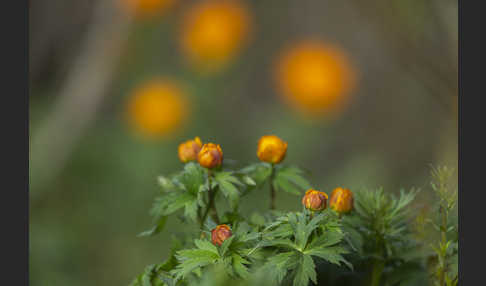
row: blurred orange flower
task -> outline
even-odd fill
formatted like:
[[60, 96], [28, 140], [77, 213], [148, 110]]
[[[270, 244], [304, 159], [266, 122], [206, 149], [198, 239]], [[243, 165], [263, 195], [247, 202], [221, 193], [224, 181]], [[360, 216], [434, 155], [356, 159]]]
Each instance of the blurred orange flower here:
[[206, 72], [218, 71], [238, 53], [244, 44], [248, 37], [250, 26], [250, 19], [249, 12], [242, 2], [234, 0], [207, 0], [196, 4], [185, 14], [182, 22], [180, 43], [182, 50], [188, 61], [201, 71]]
[[139, 87], [135, 89], [127, 103], [127, 110], [129, 121], [135, 130], [148, 137], [158, 137], [171, 134], [185, 121], [188, 115], [188, 102], [182, 88], [176, 82], [166, 79], [156, 79], [143, 84]]
[[172, 6], [176, 0], [121, 0], [122, 4], [127, 11], [131, 13], [140, 18], [149, 17], [162, 14]]
[[347, 103], [349, 96], [355, 85], [355, 71], [345, 54], [340, 50], [334, 46], [317, 41], [308, 40], [296, 44], [285, 50], [278, 60], [276, 68], [276, 77], [278, 86], [285, 100], [292, 106], [310, 115], [318, 115], [333, 112], [339, 110]]

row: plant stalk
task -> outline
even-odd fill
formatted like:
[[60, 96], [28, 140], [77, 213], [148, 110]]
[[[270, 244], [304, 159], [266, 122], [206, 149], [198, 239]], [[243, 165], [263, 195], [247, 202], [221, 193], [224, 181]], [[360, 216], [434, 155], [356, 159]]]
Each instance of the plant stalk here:
[[446, 254], [442, 249], [446, 244], [447, 242], [447, 237], [446, 233], [447, 227], [447, 213], [443, 205], [441, 205], [439, 209], [439, 210], [441, 217], [441, 246], [441, 252], [440, 252], [442, 257], [439, 259], [439, 263], [441, 263], [440, 267], [439, 276], [439, 285], [441, 286], [445, 285], [446, 266], [445, 264], [446, 258]]
[[274, 164], [271, 165], [270, 185], [270, 208], [271, 210], [275, 210], [276, 208], [276, 192], [274, 186], [275, 171]]
[[370, 286], [379, 286], [381, 277], [384, 267], [384, 262], [381, 260], [376, 259], [373, 265], [372, 271], [371, 282]]
[[211, 213], [211, 216], [214, 221], [218, 224], [219, 224], [219, 220], [215, 206], [215, 201], [217, 189], [213, 190], [212, 188], [212, 184], [211, 180], [212, 174], [210, 170], [208, 170], [208, 190], [209, 202], [200, 222], [200, 226], [202, 230], [203, 229], [204, 223], [206, 220], [209, 213]]

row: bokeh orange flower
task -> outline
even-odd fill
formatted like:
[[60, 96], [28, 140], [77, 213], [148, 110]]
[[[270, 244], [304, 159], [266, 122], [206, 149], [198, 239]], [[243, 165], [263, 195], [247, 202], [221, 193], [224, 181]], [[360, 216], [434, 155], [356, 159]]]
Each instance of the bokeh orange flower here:
[[177, 0], [119, 0], [126, 11], [134, 15], [138, 18], [145, 18], [152, 17], [157, 15], [161, 15], [167, 11]]
[[238, 54], [248, 38], [250, 27], [250, 17], [248, 9], [241, 1], [233, 0], [206, 0], [193, 5], [186, 13], [183, 18], [181, 29], [180, 43], [183, 54], [191, 64], [201, 72], [212, 72], [221, 70], [228, 62]]
[[314, 40], [307, 40], [293, 45], [284, 51], [278, 59], [276, 66], [276, 79], [278, 87], [286, 102], [297, 109], [308, 115], [314, 115], [331, 114], [340, 110], [348, 102], [350, 94], [354, 90], [356, 79], [356, 73], [354, 68], [343, 51], [332, 45]]
[[128, 100], [127, 105], [128, 120], [135, 130], [147, 137], [159, 137], [171, 134], [184, 123], [188, 116], [188, 101], [182, 87], [174, 81], [160, 78], [149, 81], [136, 88]]

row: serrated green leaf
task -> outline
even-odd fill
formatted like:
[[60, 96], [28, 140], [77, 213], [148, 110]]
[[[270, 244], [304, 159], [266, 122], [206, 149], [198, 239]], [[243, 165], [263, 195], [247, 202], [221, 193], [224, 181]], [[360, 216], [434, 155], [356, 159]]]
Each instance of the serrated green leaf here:
[[261, 269], [267, 276], [270, 281], [272, 285], [280, 285], [282, 281], [286, 275], [289, 269], [297, 264], [297, 258], [295, 252], [291, 251], [293, 252], [288, 252], [280, 253], [276, 255], [269, 257], [267, 261]]
[[220, 256], [223, 257], [226, 253], [229, 247], [233, 241], [235, 237], [234, 235], [224, 240], [219, 249]]
[[240, 193], [238, 189], [235, 185], [243, 185], [235, 176], [233, 176], [231, 172], [219, 172], [215, 174], [215, 180], [220, 189], [224, 196], [228, 198], [230, 202], [230, 206], [233, 210], [236, 207], [239, 199]]
[[296, 274], [293, 281], [293, 286], [307, 286], [310, 279], [313, 283], [317, 283], [316, 273], [315, 269], [315, 265], [313, 261], [311, 256], [305, 254], [300, 256], [300, 264], [299, 262], [296, 270]]
[[319, 248], [315, 248], [307, 250], [303, 253], [313, 256], [316, 256], [336, 265], [341, 265], [341, 263], [345, 263], [348, 267], [352, 269], [352, 265], [347, 261], [344, 258], [341, 254], [345, 254], [349, 252], [345, 249], [339, 246], [333, 246], [331, 247]]
[[217, 255], [219, 255], [219, 253], [217, 247], [207, 240], [196, 239], [194, 242], [197, 248], [211, 252]]
[[233, 254], [232, 255], [232, 266], [234, 270], [235, 273], [239, 276], [244, 279], [247, 279], [249, 276], [249, 272], [245, 264], [250, 264], [250, 262], [243, 258], [239, 255], [235, 253]]

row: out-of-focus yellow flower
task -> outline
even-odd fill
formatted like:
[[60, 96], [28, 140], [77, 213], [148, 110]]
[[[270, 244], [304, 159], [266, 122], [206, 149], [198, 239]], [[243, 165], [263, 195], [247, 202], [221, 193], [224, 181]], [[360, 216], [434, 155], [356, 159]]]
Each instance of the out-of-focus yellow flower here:
[[146, 83], [135, 89], [127, 103], [127, 110], [129, 122], [139, 132], [147, 137], [158, 137], [168, 135], [175, 131], [186, 119], [188, 115], [188, 102], [185, 94], [180, 86], [173, 81], [165, 79], [157, 79]]
[[120, 0], [123, 6], [129, 13], [133, 14], [137, 17], [141, 18], [145, 18], [163, 14], [165, 12], [174, 4], [176, 0]]
[[287, 143], [278, 137], [274, 135], [267, 135], [261, 137], [258, 143], [257, 151], [257, 155], [260, 160], [266, 162], [275, 164], [281, 162], [285, 157], [287, 149]]
[[223, 158], [223, 153], [221, 148], [220, 145], [215, 144], [211, 143], [207, 143], [202, 146], [202, 148], [198, 154], [197, 160], [201, 166], [210, 169], [218, 167], [222, 164]]
[[301, 42], [286, 49], [278, 60], [276, 68], [276, 77], [278, 86], [286, 101], [292, 106], [300, 110], [309, 115], [319, 115], [324, 113], [329, 114], [339, 110], [347, 103], [349, 96], [355, 85], [355, 71], [345, 54], [337, 48], [331, 45], [309, 40]]
[[325, 192], [318, 191], [316, 190], [310, 189], [308, 190], [307, 190], [303, 198], [302, 199], [302, 203], [304, 207], [312, 211], [320, 211], [324, 210], [327, 206], [327, 202], [328, 196]]
[[240, 1], [232, 0], [207, 0], [196, 4], [187, 12], [183, 19], [182, 25], [181, 38], [180, 38], [182, 50], [188, 61], [198, 69], [203, 72], [211, 72], [219, 70], [231, 59], [238, 53], [248, 38], [250, 27], [250, 18], [248, 10]]
[[232, 236], [232, 234], [231, 230], [229, 226], [225, 224], [224, 224], [216, 226], [211, 232], [211, 239], [213, 244], [220, 246], [224, 241]]
[[337, 187], [339, 188], [335, 188], [331, 194], [331, 199], [330, 197], [329, 204], [330, 208], [331, 208], [337, 212], [342, 213], [346, 213], [352, 210], [354, 200], [352, 192], [348, 189]]
[[185, 163], [191, 161], [197, 160], [197, 156], [202, 147], [202, 143], [199, 137], [195, 137], [195, 139], [193, 140], [188, 140], [180, 144], [178, 148], [178, 155], [180, 160]]

